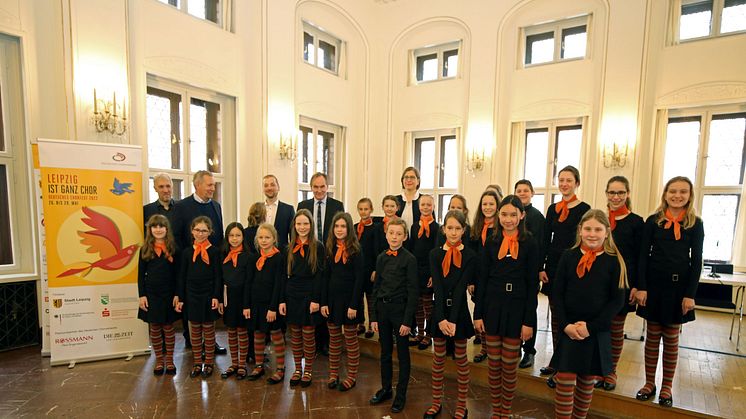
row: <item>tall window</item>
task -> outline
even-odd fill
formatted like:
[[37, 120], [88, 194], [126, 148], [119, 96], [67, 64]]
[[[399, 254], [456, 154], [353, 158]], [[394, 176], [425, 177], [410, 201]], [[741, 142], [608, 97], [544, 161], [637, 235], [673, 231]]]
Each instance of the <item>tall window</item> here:
[[678, 40], [682, 41], [705, 38], [746, 31], [746, 0], [682, 0], [673, 3], [674, 7], [678, 7]]
[[220, 0], [158, 0], [159, 2], [173, 6], [183, 12], [195, 17], [212, 22], [222, 27], [227, 30], [228, 28], [223, 20], [227, 18], [229, 10], [223, 10], [231, 3], [225, 4]]
[[413, 78], [416, 83], [455, 78], [458, 74], [460, 41], [435, 46], [417, 49], [412, 52], [414, 59]]
[[[215, 200], [222, 203], [222, 198], [226, 196], [224, 186], [230, 167], [226, 167], [232, 149], [234, 135], [233, 100], [221, 95], [151, 78], [147, 90], [146, 102], [148, 162], [151, 187], [153, 182], [152, 177], [155, 173], [164, 171], [170, 174], [174, 182], [174, 199], [180, 199], [192, 193], [192, 177], [198, 170], [207, 170], [214, 174], [216, 182]], [[157, 194], [150, 187], [150, 201], [157, 199]]]
[[730, 261], [732, 257], [734, 238], [738, 233], [735, 228], [739, 211], [743, 201], [744, 167], [746, 159], [746, 105], [733, 108], [717, 108], [692, 111], [670, 111], [666, 133], [663, 176], [662, 183], [675, 176], [687, 176], [693, 181], [696, 194], [693, 198], [696, 208], [700, 210], [705, 229], [704, 259]]
[[337, 75], [339, 71], [340, 51], [343, 42], [332, 35], [313, 25], [307, 22], [303, 22], [303, 60], [309, 64]]
[[413, 146], [414, 166], [421, 172], [420, 193], [432, 194], [436, 205], [435, 210], [439, 220], [445, 215], [451, 196], [458, 192], [459, 166], [459, 143], [456, 129], [445, 129], [441, 130], [417, 132], [412, 134]]
[[558, 171], [569, 164], [581, 170], [580, 163], [583, 144], [583, 128], [582, 119], [571, 120], [532, 122], [526, 123], [524, 150], [525, 149], [523, 177], [531, 181], [534, 187], [535, 193], [532, 202], [533, 206], [544, 213], [551, 203], [555, 202], [561, 198], [557, 190], [557, 179]]
[[307, 118], [301, 116], [298, 137], [298, 200], [301, 201], [312, 197], [310, 181], [313, 174], [317, 172], [322, 172], [327, 175], [328, 195], [340, 199], [338, 195], [341, 190], [342, 170], [342, 136], [343, 128], [338, 126]]
[[524, 63], [526, 67], [538, 64], [585, 58], [587, 54], [589, 15], [524, 28]]

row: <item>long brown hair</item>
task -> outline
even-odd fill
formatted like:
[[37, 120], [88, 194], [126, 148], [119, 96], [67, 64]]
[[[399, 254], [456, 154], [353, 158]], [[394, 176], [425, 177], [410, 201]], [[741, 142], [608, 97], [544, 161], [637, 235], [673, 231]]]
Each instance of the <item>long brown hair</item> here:
[[696, 212], [692, 201], [694, 194], [694, 189], [693, 184], [689, 178], [684, 176], [676, 176], [667, 181], [664, 188], [661, 198], [661, 202], [659, 206], [656, 210], [657, 217], [655, 222], [659, 225], [662, 225], [666, 221], [665, 214], [669, 207], [666, 201], [666, 194], [670, 185], [676, 182], [684, 182], [688, 184], [690, 189], [690, 196], [685, 208], [685, 215], [682, 226], [683, 228], [688, 229], [694, 226], [697, 218]]
[[334, 248], [337, 240], [333, 230], [338, 220], [343, 219], [345, 222], [347, 233], [344, 243], [348, 257], [358, 254], [361, 250], [361, 248], [356, 233], [353, 229], [353, 222], [349, 213], [337, 212], [332, 220], [331, 227], [332, 231], [329, 233], [326, 244], [326, 256], [332, 260], [334, 257]]
[[626, 206], [630, 211], [632, 210], [631, 201], [629, 196], [630, 188], [630, 182], [626, 177], [619, 175], [610, 178], [607, 182], [606, 188], [606, 192], [608, 192], [609, 187], [611, 183], [617, 182], [623, 184], [627, 193], [627, 197], [625, 201]]
[[164, 215], [159, 214], [155, 214], [149, 218], [146, 225], [146, 229], [145, 242], [141, 249], [141, 256], [143, 260], [148, 261], [154, 259], [156, 256], [154, 247], [156, 240], [151, 231], [151, 227], [165, 227], [167, 231], [166, 237], [164, 239], [168, 253], [173, 256], [176, 250], [176, 247], [174, 238], [169, 221]]
[[[485, 190], [481, 195], [479, 200], [478, 207], [475, 213], [473, 225], [471, 232], [471, 239], [474, 240], [480, 239], [483, 226], [484, 226], [485, 217], [481, 209], [481, 205], [484, 198], [488, 196], [494, 198], [496, 205], [496, 209], [500, 204], [500, 200], [496, 192], [492, 190]], [[497, 217], [497, 211], [494, 216]]]
[[579, 247], [581, 243], [581, 232], [582, 226], [587, 220], [594, 219], [606, 227], [606, 237], [603, 243], [604, 252], [612, 256], [616, 256], [617, 259], [620, 266], [620, 274], [618, 282], [618, 288], [622, 289], [628, 287], [627, 278], [627, 272], [626, 265], [613, 239], [613, 235], [611, 233], [610, 223], [607, 214], [603, 211], [599, 209], [589, 209], [582, 217], [578, 224], [575, 244], [573, 248]]
[[296, 213], [291, 222], [290, 240], [288, 246], [287, 274], [291, 276], [294, 257], [291, 255], [293, 254], [292, 250], [298, 238], [298, 234], [295, 228], [295, 222], [298, 217], [305, 216], [309, 221], [310, 225], [310, 229], [307, 240], [309, 254], [307, 259], [311, 272], [315, 274], [318, 268], [319, 260], [318, 262], [317, 248], [320, 244], [315, 236], [315, 229], [312, 215], [310, 211], [306, 209], [299, 209]]

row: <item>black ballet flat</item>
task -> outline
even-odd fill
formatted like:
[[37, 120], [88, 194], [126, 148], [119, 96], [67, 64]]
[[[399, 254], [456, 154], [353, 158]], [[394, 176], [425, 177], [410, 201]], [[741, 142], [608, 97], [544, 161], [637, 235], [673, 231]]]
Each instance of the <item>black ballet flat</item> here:
[[352, 381], [352, 384], [347, 385], [345, 382], [341, 382], [343, 383], [339, 385], [338, 388], [340, 392], [345, 392], [350, 390], [356, 386], [356, 381]]
[[550, 366], [547, 366], [540, 368], [540, 375], [551, 375], [555, 373], [555, 368], [554, 368]]
[[427, 342], [424, 338], [417, 346], [418, 350], [424, 350], [430, 347], [432, 343], [432, 340], [428, 339], [427, 338]]
[[616, 384], [614, 383], [604, 382], [603, 385], [603, 389], [606, 391], [611, 391], [615, 390], [616, 386]]
[[221, 374], [221, 378], [223, 379], [226, 379], [236, 374], [238, 367], [233, 365], [229, 367]]
[[312, 383], [312, 375], [311, 373], [306, 371], [307, 372], [304, 372], [303, 376], [300, 382], [301, 387], [305, 388], [309, 387]]
[[169, 365], [166, 367], [165, 374], [170, 375], [176, 375], [177, 371], [176, 367], [173, 365]]
[[548, 378], [547, 377], [546, 383], [549, 388], [554, 389], [556, 388], [556, 382], [554, 378], [554, 375], [553, 375]]
[[334, 378], [336, 379], [330, 380], [327, 383], [327, 387], [330, 389], [335, 389], [339, 386], [340, 382], [338, 378]]
[[[276, 370], [276, 374], [274, 374], [268, 378], [267, 378], [266, 382], [271, 385], [277, 384], [283, 382], [284, 380], [284, 368], [280, 369], [279, 368]], [[282, 373], [280, 377], [275, 376], [278, 372]]]
[[374, 337], [374, 332], [371, 331], [367, 331], [364, 333], [364, 337], [369, 339]]
[[673, 399], [672, 396], [668, 397], [665, 397], [661, 395], [658, 400], [659, 405], [663, 407], [672, 407], [673, 403]]
[[153, 373], [156, 376], [161, 376], [164, 374], [165, 370], [164, 366], [163, 365], [159, 365], [154, 368]]
[[442, 405], [441, 404], [438, 408], [438, 410], [434, 413], [431, 414], [426, 411], [423, 416], [423, 419], [433, 419], [439, 415], [441, 413], [442, 409]]
[[603, 388], [605, 383], [603, 379], [596, 381], [594, 385], [594, 388], [599, 388], [597, 389]]
[[473, 362], [476, 363], [480, 363], [486, 359], [488, 354], [480, 353], [473, 358]]
[[289, 381], [290, 386], [293, 387], [299, 385], [301, 381], [302, 374], [298, 374], [296, 379], [296, 374], [291, 375], [291, 379]]
[[654, 385], [651, 391], [652, 392], [644, 392], [643, 389], [639, 390], [636, 395], [636, 399], [642, 401], [647, 401], [653, 398], [657, 391], [657, 389]]
[[195, 378], [201, 375], [202, 371], [202, 365], [200, 364], [194, 364], [192, 369], [190, 373], [190, 376], [191, 378]]

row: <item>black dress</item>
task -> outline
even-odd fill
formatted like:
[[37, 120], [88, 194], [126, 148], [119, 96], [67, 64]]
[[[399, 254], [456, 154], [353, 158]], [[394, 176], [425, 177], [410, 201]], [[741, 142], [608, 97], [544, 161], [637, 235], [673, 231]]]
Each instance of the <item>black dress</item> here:
[[253, 254], [259, 254], [255, 245], [255, 238], [258, 230], [258, 226], [250, 226], [245, 228], [243, 232], [244, 238], [244, 245], [245, 245], [244, 249]]
[[519, 242], [518, 259], [514, 259], [508, 254], [502, 259], [498, 259], [499, 250], [502, 243], [503, 237], [499, 237], [495, 240], [489, 240], [481, 255], [481, 275], [475, 293], [477, 297], [475, 302], [474, 319], [484, 321], [486, 335], [514, 338], [520, 338], [522, 326], [532, 326], [536, 324], [537, 290], [537, 283], [539, 263], [539, 250], [534, 238], [530, 235], [524, 240]]
[[415, 257], [417, 261], [417, 266], [419, 286], [421, 295], [432, 295], [434, 289], [427, 287], [428, 281], [431, 277], [429, 258], [430, 252], [436, 247], [437, 233], [439, 226], [435, 220], [430, 223], [430, 234], [429, 238], [424, 231], [421, 237], [417, 237], [420, 228], [419, 224], [411, 227], [409, 238], [404, 244], [408, 244], [407, 248]]
[[182, 254], [179, 293], [180, 301], [185, 302], [186, 317], [188, 321], [199, 322], [211, 322], [217, 320], [220, 316], [218, 310], [211, 309], [212, 299], [222, 300], [223, 293], [222, 274], [220, 252], [216, 246], [212, 246], [207, 249], [210, 265], [204, 263], [199, 255], [193, 263], [193, 251], [185, 250]]
[[452, 263], [447, 277], [443, 277], [442, 262], [447, 252], [441, 247], [433, 249], [429, 255], [429, 263], [433, 281], [434, 299], [432, 320], [429, 324], [429, 334], [434, 337], [452, 339], [441, 332], [439, 325], [440, 321], [447, 320], [456, 325], [456, 332], [453, 339], [468, 339], [476, 334], [470, 316], [466, 294], [467, 285], [472, 282], [478, 271], [478, 265], [479, 259], [474, 251], [465, 246], [462, 250], [462, 263], [460, 268]]
[[148, 323], [159, 323], [170, 324], [179, 319], [181, 315], [173, 309], [173, 298], [176, 294], [178, 282], [178, 266], [179, 254], [172, 255], [172, 262], [169, 261], [164, 253], [161, 257], [156, 256], [147, 262], [140, 257], [138, 271], [138, 292], [140, 297], [146, 296], [148, 300], [148, 310], [144, 312], [141, 308], [138, 312], [138, 318]]
[[669, 326], [686, 323], [695, 319], [695, 310], [690, 310], [686, 315], [682, 315], [682, 298], [695, 298], [701, 272], [704, 234], [703, 222], [699, 217], [690, 229], [681, 228], [681, 240], [675, 240], [674, 228], [666, 229], [656, 222], [657, 214], [653, 214], [646, 220], [643, 232], [637, 282], [638, 290], [648, 291], [646, 306], [638, 306], [637, 314], [650, 321]]
[[226, 326], [232, 328], [248, 328], [249, 322], [243, 315], [243, 309], [248, 307], [248, 302], [244, 301], [245, 292], [246, 288], [250, 286], [253, 271], [252, 267], [256, 260], [255, 256], [250, 253], [244, 251], [238, 255], [236, 267], [233, 266], [232, 259], [222, 265], [223, 281], [225, 286], [224, 305], [225, 303], [223, 318]]
[[628, 287], [625, 293], [625, 303], [620, 311], [617, 315], [626, 315], [627, 313], [635, 311], [635, 305], [628, 303], [631, 289], [637, 287], [637, 269], [644, 224], [643, 218], [634, 213], [630, 213], [625, 217], [616, 221], [616, 226], [612, 233], [613, 238], [624, 260], [626, 268], [628, 281]]
[[[250, 286], [246, 287], [244, 301], [249, 303], [249, 307], [251, 311], [251, 316], [249, 320], [250, 328], [255, 331], [260, 331], [266, 333], [284, 328], [284, 316], [279, 315], [279, 304], [284, 302], [284, 290], [287, 280], [286, 251], [280, 251], [280, 253], [266, 259], [261, 271], [256, 268], [257, 257], [250, 267], [253, 271]], [[277, 320], [271, 323], [267, 323], [266, 316], [268, 311], [275, 311]]]
[[560, 214], [555, 211], [556, 203], [551, 204], [547, 211], [544, 232], [544, 237], [542, 241], [544, 248], [543, 256], [544, 264], [543, 269], [546, 273], [549, 279], [548, 283], [542, 283], [541, 292], [548, 296], [552, 295], [551, 289], [552, 283], [560, 258], [564, 251], [572, 247], [575, 243], [578, 225], [583, 215], [591, 208], [586, 202], [581, 202], [574, 207], [569, 209], [569, 216], [562, 222], [559, 221]]
[[[372, 272], [375, 271], [375, 264], [378, 253], [376, 252], [375, 231], [375, 223], [364, 227], [364, 230], [359, 240], [364, 260], [363, 288], [363, 292], [370, 295], [372, 292], [373, 281], [370, 280]], [[358, 224], [360, 223], [355, 223], [353, 231], [357, 232]]]
[[[336, 243], [332, 253], [326, 260], [323, 296], [321, 305], [329, 308], [329, 314], [328, 321], [336, 325], [356, 325], [364, 322], [362, 294], [364, 279], [364, 262], [365, 256], [360, 252], [349, 257], [346, 264], [341, 259], [338, 263], [334, 261], [337, 249]], [[347, 309], [357, 310], [357, 316], [353, 319], [349, 319], [347, 315]]]
[[[605, 376], [613, 372], [611, 352], [611, 339], [610, 330], [612, 318], [618, 313], [624, 302], [624, 289], [619, 289], [620, 266], [617, 257], [604, 253], [598, 255], [590, 270], [582, 278], [578, 278], [576, 268], [583, 254], [578, 247], [566, 251], [559, 261], [553, 287], [554, 314], [558, 320], [560, 337], [558, 345], [549, 365], [561, 372], [571, 372], [581, 375]], [[589, 334], [584, 340], [571, 340], [564, 331], [566, 325], [585, 320]]]
[[[321, 299], [325, 251], [323, 245], [317, 241], [317, 268], [315, 274], [311, 269], [307, 261], [310, 254], [308, 243], [303, 245], [305, 255], [301, 257], [300, 250], [288, 256], [293, 258], [293, 265], [291, 273], [288, 277], [286, 285], [286, 320], [288, 324], [304, 326], [315, 326], [322, 323], [320, 312], [310, 313], [310, 302], [321, 303]], [[290, 249], [295, 246], [291, 244]]]

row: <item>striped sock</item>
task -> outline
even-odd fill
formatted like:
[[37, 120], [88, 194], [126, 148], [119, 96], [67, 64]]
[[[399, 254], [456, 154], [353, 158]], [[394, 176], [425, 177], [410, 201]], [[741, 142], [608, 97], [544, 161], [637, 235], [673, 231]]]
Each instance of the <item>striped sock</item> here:
[[445, 364], [446, 339], [442, 338], [433, 338], [434, 347], [431, 374], [432, 404], [426, 413], [430, 414], [434, 414], [439, 411], [442, 402], [443, 390], [443, 384]]
[[328, 355], [329, 363], [329, 382], [331, 382], [338, 379], [339, 375], [339, 367], [342, 349], [342, 326], [329, 322], [327, 325], [329, 333], [329, 350], [328, 348], [329, 356]]
[[248, 332], [246, 328], [242, 327], [238, 327], [237, 330], [238, 342], [239, 362], [237, 365], [240, 367], [246, 367], [248, 359], [249, 341]]
[[228, 343], [229, 351], [231, 359], [231, 364], [233, 367], [237, 367], [240, 365], [239, 358], [238, 342], [237, 329], [233, 327], [227, 327]]
[[574, 393], [573, 417], [579, 419], [586, 419], [592, 399], [595, 381], [597, 377], [590, 375], [579, 375], [577, 378], [577, 382]]
[[573, 404], [574, 394], [573, 387], [575, 387], [576, 381], [576, 374], [569, 372], [559, 372], [553, 377], [556, 383], [555, 394], [555, 419], [571, 419], [573, 412]]
[[286, 349], [285, 340], [282, 332], [280, 329], [271, 331], [271, 338], [274, 349], [276, 361], [276, 371], [272, 376], [275, 380], [279, 380], [284, 377], [285, 361], [285, 355]]
[[510, 415], [512, 404], [517, 383], [517, 370], [520, 359], [520, 350], [521, 340], [516, 338], [510, 338], [502, 337], [503, 346], [501, 351], [502, 363], [502, 416]]
[[265, 358], [264, 354], [266, 343], [266, 333], [258, 330], [254, 330], [254, 342], [255, 362], [256, 366], [260, 366], [264, 364]]
[[665, 326], [662, 331], [663, 339], [663, 376], [660, 396], [668, 398], [672, 397], [672, 385], [678, 359], [678, 349], [679, 343], [680, 325], [673, 325], [671, 326]]
[[193, 363], [196, 365], [202, 365], [202, 359], [201, 355], [202, 351], [203, 338], [202, 323], [189, 321], [189, 326], [190, 340], [192, 345]]
[[291, 348], [293, 356], [295, 366], [295, 370], [292, 376], [292, 379], [299, 379], [302, 374], [303, 345], [303, 339], [302, 335], [301, 326], [297, 325], [288, 325], [291, 337]]
[[433, 305], [433, 294], [427, 294], [421, 296], [421, 300], [422, 304], [424, 318], [423, 319], [423, 336], [425, 336], [425, 343], [430, 343], [430, 338], [429, 333], [427, 333], [427, 328], [431, 320], [431, 316]]
[[622, 352], [624, 340], [624, 327], [627, 315], [625, 314], [615, 316], [612, 321], [611, 326], [611, 341], [612, 363], [612, 372], [605, 377], [604, 376], [604, 382], [615, 385], [617, 381], [616, 368]]
[[215, 326], [214, 322], [204, 322], [203, 325], [205, 352], [205, 365], [212, 365], [214, 362], [215, 340]]
[[163, 345], [162, 332], [163, 328], [161, 323], [149, 323], [149, 333], [152, 347], [156, 357], [156, 366], [163, 366]]
[[313, 365], [316, 354], [315, 330], [315, 326], [303, 326], [302, 330], [303, 352], [305, 360], [305, 374], [312, 374], [313, 370]]
[[165, 337], [165, 348], [166, 346], [165, 362], [166, 368], [175, 368], [174, 361], [173, 361], [175, 341], [175, 330], [172, 324], [163, 324], [163, 329]]
[[344, 325], [344, 335], [347, 354], [347, 378], [343, 381], [342, 385], [347, 388], [350, 388], [356, 381], [359, 365], [360, 354], [358, 337], [356, 327], [353, 325]]
[[488, 360], [488, 377], [491, 400], [492, 415], [500, 417], [502, 409], [502, 363], [501, 352], [502, 342], [499, 336], [486, 335], [483, 343], [483, 347], [486, 345]]
[[[455, 409], [454, 418], [462, 419], [466, 413], [466, 403], [470, 378], [470, 367], [467, 355], [467, 339], [457, 339], [455, 342], [455, 360], [457, 367], [457, 374], [458, 394], [456, 410]], [[445, 343], [443, 349], [445, 356]]]
[[479, 333], [479, 337], [480, 337], [482, 344], [481, 342], [480, 355], [482, 355], [483, 356], [488, 354], [488, 349], [485, 343], [486, 341], [486, 334], [484, 333]]
[[645, 361], [645, 377], [646, 381], [644, 386], [640, 391], [652, 393], [653, 389], [655, 386], [655, 379], [659, 355], [660, 343], [662, 331], [662, 326], [658, 323], [648, 321], [644, 351]]

